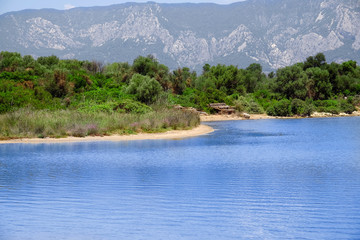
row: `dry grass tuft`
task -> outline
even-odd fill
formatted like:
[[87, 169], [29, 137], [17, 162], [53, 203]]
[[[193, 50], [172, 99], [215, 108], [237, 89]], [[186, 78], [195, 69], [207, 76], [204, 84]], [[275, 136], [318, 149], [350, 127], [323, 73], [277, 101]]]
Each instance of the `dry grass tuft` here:
[[21, 109], [14, 112], [5, 113], [0, 115], [0, 139], [27, 138], [40, 137], [38, 138], [52, 137], [56, 138], [70, 136], [83, 137], [91, 135], [94, 136], [98, 135], [123, 134], [131, 134], [139, 132], [161, 132], [173, 129], [188, 129], [199, 125], [200, 119], [196, 113], [187, 112], [171, 109], [165, 108], [143, 114], [115, 113], [105, 113], [101, 112], [95, 113], [89, 113], [79, 112], [75, 110], [54, 110], [56, 111], [43, 110]]

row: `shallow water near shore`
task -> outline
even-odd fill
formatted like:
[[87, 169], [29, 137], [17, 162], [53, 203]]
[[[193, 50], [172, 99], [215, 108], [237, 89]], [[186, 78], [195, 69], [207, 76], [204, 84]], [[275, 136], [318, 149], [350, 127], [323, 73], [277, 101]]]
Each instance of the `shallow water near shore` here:
[[360, 239], [360, 117], [349, 118], [252, 120], [205, 123], [216, 129], [213, 133], [197, 137], [179, 140], [155, 140], [112, 142], [97, 142], [46, 144], [12, 144], [0, 145], [0, 239], [299, 239]]

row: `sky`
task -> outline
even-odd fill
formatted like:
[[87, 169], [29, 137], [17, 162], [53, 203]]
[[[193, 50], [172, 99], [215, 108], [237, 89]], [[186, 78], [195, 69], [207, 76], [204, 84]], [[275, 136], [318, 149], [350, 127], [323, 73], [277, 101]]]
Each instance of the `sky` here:
[[[70, 9], [76, 7], [106, 6], [114, 4], [118, 4], [128, 2], [146, 2], [149, 0], [0, 0], [0, 14], [13, 11], [17, 11], [27, 9], [33, 9], [52, 8], [62, 10]], [[235, 2], [242, 1], [244, 0], [154, 0], [154, 2], [163, 3], [175, 3], [188, 2], [197, 3], [210, 2], [220, 4], [229, 4]]]

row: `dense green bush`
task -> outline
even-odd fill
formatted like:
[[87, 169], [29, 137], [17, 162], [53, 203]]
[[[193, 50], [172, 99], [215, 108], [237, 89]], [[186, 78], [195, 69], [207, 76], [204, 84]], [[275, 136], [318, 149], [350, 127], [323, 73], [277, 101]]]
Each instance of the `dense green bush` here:
[[251, 97], [249, 96], [250, 97], [239, 96], [237, 100], [234, 100], [234, 104], [235, 110], [237, 110], [239, 112], [245, 112], [253, 114], [260, 114], [264, 112], [263, 108]]
[[293, 99], [291, 102], [291, 113], [295, 115], [304, 116], [309, 116], [313, 113], [314, 109], [314, 108], [311, 102], [301, 101], [303, 100], [297, 99]]
[[349, 102], [345, 100], [341, 100], [340, 103], [340, 108], [341, 112], [348, 113], [346, 114], [350, 114], [355, 111], [356, 111], [356, 109], [354, 105]]
[[30, 90], [16, 84], [16, 83], [9, 81], [1, 81], [0, 84], [0, 113], [2, 113], [10, 111], [27, 105], [31, 103], [34, 97], [33, 92]]
[[135, 74], [130, 80], [129, 85], [125, 91], [129, 94], [133, 94], [137, 100], [138, 100], [144, 103], [151, 103], [155, 102], [162, 90], [161, 85], [153, 78], [139, 74]]
[[322, 100], [324, 101], [316, 100], [318, 101], [314, 101], [315, 108], [317, 112], [326, 112], [334, 114], [339, 114], [341, 111], [339, 104], [339, 102], [335, 100]]
[[126, 99], [118, 101], [116, 106], [114, 109], [115, 111], [120, 112], [131, 113], [142, 114], [147, 113], [152, 111], [152, 108], [142, 103], [129, 99]]
[[291, 108], [291, 104], [290, 100], [286, 99], [283, 99], [279, 101], [274, 101], [268, 108], [266, 111], [268, 115], [273, 116], [290, 116], [292, 115]]

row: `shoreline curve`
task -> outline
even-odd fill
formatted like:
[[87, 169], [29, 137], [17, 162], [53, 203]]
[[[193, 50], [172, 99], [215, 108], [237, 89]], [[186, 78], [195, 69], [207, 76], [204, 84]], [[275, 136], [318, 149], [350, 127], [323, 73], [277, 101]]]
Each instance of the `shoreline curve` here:
[[23, 143], [30, 143], [34, 144], [41, 143], [63, 143], [86, 142], [113, 141], [122, 141], [145, 140], [159, 140], [174, 139], [172, 140], [194, 137], [207, 134], [212, 132], [215, 130], [210, 126], [202, 124], [190, 130], [172, 130], [162, 133], [142, 133], [131, 135], [121, 135], [99, 136], [73, 137], [57, 138], [27, 138], [7, 140], [1, 140], [0, 144]]

